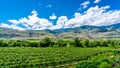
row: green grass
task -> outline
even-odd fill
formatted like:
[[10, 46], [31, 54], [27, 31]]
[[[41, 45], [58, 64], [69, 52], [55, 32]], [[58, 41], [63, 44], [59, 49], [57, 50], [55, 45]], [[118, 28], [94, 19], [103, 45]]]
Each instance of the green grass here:
[[67, 64], [71, 64], [75, 62], [78, 62], [82, 60], [87, 60], [89, 57], [94, 56], [103, 51], [104, 50], [99, 50], [99, 48], [74, 48], [76, 47], [68, 48], [51, 48], [53, 47], [49, 48], [51, 47], [47, 48], [39, 48], [23, 47], [24, 48], [20, 47], [6, 47], [4, 48], [0, 48], [0, 67], [43, 67], [43, 68], [45, 67], [54, 66]]
[[80, 61], [79, 64], [76, 65], [76, 68], [92, 68], [90, 67], [95, 68], [119, 68], [120, 66], [120, 48], [112, 48], [108, 47], [102, 48], [101, 47], [97, 49], [102, 50], [103, 50], [102, 54], [98, 54], [97, 56], [93, 56], [87, 60]]

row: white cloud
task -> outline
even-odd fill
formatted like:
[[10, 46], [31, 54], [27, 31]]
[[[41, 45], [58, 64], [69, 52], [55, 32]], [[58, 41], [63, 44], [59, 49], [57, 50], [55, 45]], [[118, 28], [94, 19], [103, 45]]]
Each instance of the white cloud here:
[[38, 15], [37, 11], [34, 10], [31, 12], [32, 14], [37, 16]]
[[53, 6], [51, 5], [50, 4], [45, 7], [50, 8]]
[[83, 22], [82, 23], [83, 19], [81, 17], [83, 16], [79, 13], [75, 13], [74, 16], [74, 18], [69, 19], [68, 22], [65, 23], [65, 28], [70, 28], [79, 27]]
[[52, 20], [55, 20], [57, 17], [54, 12], [52, 15], [53, 16], [48, 17]]
[[42, 27], [43, 30], [43, 27], [46, 29], [51, 26], [52, 26], [52, 23], [48, 21], [48, 20], [44, 18], [39, 18], [37, 15], [39, 14], [35, 11], [34, 10], [34, 14], [32, 10], [32, 15], [29, 15], [27, 20], [27, 18], [23, 18], [19, 19], [19, 22], [25, 26], [29, 27], [30, 25], [32, 28], [33, 29], [38, 29], [38, 27], [40, 31]]
[[[9, 25], [4, 23], [3, 22], [0, 26], [1, 27], [16, 29], [22, 30], [26, 29], [39, 30], [49, 29], [51, 30], [65, 28], [72, 28], [81, 26], [86, 25], [100, 26], [104, 26], [113, 24], [120, 23], [120, 10], [107, 10], [111, 7], [109, 6], [104, 6], [102, 7], [96, 6], [92, 7], [91, 7], [87, 10], [82, 13], [76, 12], [74, 13], [74, 17], [68, 19], [68, 17], [66, 16], [61, 16], [57, 18], [59, 19], [56, 21], [56, 25], [53, 25], [48, 19], [44, 18], [40, 18], [39, 19], [38, 14], [34, 9], [31, 13], [33, 14], [31, 16], [30, 14], [27, 18], [25, 17], [21, 18], [18, 20], [13, 20], [15, 19], [9, 20], [7, 20], [13, 24]], [[57, 15], [53, 14], [50, 19], [56, 19], [57, 17], [54, 17]], [[19, 24], [24, 26], [25, 27], [20, 27]]]
[[102, 0], [95, 0], [94, 3], [98, 3]]
[[25, 30], [25, 29], [15, 25], [10, 25], [3, 23], [2, 24], [1, 22], [0, 27], [5, 28], [7, 28], [19, 30]]
[[105, 26], [113, 24], [120, 23], [120, 10], [111, 11], [107, 11], [108, 8], [110, 8], [110, 6], [98, 7], [100, 6], [94, 6], [96, 7], [92, 7], [88, 9], [88, 10], [83, 13], [85, 14], [76, 13], [74, 14], [74, 18], [72, 18], [69, 20], [68, 21], [65, 25], [65, 28], [72, 28], [81, 26], [86, 25], [101, 26]]
[[13, 19], [14, 20], [7, 20], [10, 22], [14, 24], [14, 25], [21, 24], [19, 22]]
[[[12, 23], [16, 23], [16, 22], [21, 24], [27, 29], [32, 29], [36, 30], [40, 29], [38, 30], [48, 29], [51, 25], [52, 27], [52, 23], [48, 21], [48, 19], [43, 18], [39, 18], [37, 15], [39, 14], [34, 10], [30, 13], [32, 13], [32, 15], [29, 15], [28, 18], [25, 18], [25, 17], [18, 20], [10, 20], [8, 21]], [[43, 29], [43, 27], [44, 27], [44, 28]]]
[[59, 17], [55, 26], [53, 26], [50, 28], [51, 30], [64, 28], [65, 23], [68, 21], [68, 20], [67, 16], [62, 16], [60, 17]]
[[90, 3], [90, 1], [86, 1], [84, 2], [81, 4], [80, 4], [83, 8], [87, 8]]

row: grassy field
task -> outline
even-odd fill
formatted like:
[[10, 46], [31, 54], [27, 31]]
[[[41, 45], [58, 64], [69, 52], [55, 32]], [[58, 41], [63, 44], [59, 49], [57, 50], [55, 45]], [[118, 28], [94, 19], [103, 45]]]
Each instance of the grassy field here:
[[120, 48], [100, 48], [100, 50], [103, 50], [102, 54], [98, 54], [97, 56], [93, 56], [87, 60], [80, 61], [79, 64], [78, 64], [73, 68], [92, 68], [90, 67], [95, 68], [120, 68]]
[[17, 68], [32, 68], [30, 67], [39, 68], [54, 68], [52, 67], [61, 68], [91, 68], [91, 67], [96, 68], [119, 68], [120, 66], [120, 50], [119, 48], [103, 47], [87, 48], [70, 47], [48, 47], [44, 48], [32, 47], [1, 47], [0, 50], [0, 68], [10, 68], [8, 67]]
[[0, 49], [0, 67], [24, 67], [22, 68], [31, 67], [38, 67], [38, 68], [40, 67], [41, 68], [55, 66], [63, 65], [68, 64], [72, 64], [80, 61], [89, 59], [90, 57], [95, 56], [98, 54], [102, 53], [104, 51], [99, 49], [100, 48], [75, 48], [77, 47], [68, 48], [64, 47], [60, 48], [47, 47], [49, 48], [40, 48], [24, 47], [3, 47], [1, 48]]

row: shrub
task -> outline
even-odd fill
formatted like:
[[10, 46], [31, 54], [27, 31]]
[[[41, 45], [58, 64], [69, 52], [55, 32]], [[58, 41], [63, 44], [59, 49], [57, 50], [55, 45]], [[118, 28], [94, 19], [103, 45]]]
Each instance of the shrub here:
[[78, 47], [83, 47], [80, 41], [82, 41], [78, 38], [79, 37], [75, 38], [74, 43], [75, 41], [75, 46]]
[[39, 42], [27, 42], [29, 47], [38, 47], [39, 46]]
[[100, 68], [111, 68], [111, 66], [106, 62], [102, 62], [99, 67]]
[[39, 46], [42, 47], [49, 47], [51, 44], [51, 39], [47, 37], [43, 39], [39, 42]]
[[8, 45], [8, 41], [2, 40], [0, 40], [0, 47], [7, 47]]
[[65, 47], [67, 45], [65, 41], [62, 39], [57, 39], [59, 40], [55, 43], [59, 46], [57, 47]]

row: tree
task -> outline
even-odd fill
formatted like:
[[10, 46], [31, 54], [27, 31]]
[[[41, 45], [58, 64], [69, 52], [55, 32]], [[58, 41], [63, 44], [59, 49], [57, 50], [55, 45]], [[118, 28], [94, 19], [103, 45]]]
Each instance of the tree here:
[[99, 67], [100, 68], [111, 68], [110, 64], [109, 64], [106, 62], [102, 62]]
[[86, 47], [90, 47], [90, 42], [87, 38], [85, 41], [85, 45]]
[[7, 47], [8, 45], [8, 41], [2, 40], [0, 40], [0, 47]]
[[28, 42], [29, 45], [27, 46], [32, 47], [38, 47], [39, 46], [39, 42]]
[[57, 42], [58, 47], [66, 47], [67, 43], [68, 42], [62, 39], [59, 39]]
[[39, 42], [39, 46], [42, 47], [49, 47], [51, 44], [51, 39], [47, 37], [43, 39]]
[[80, 40], [77, 36], [77, 38], [75, 38], [74, 43], [75, 41], [75, 46], [79, 47], [83, 47], [81, 43], [80, 44]]

